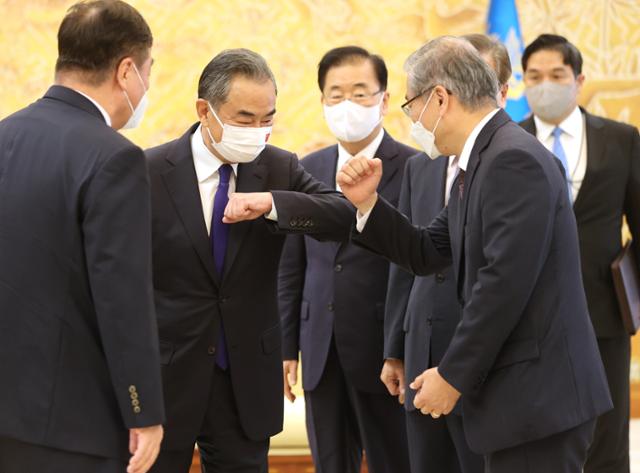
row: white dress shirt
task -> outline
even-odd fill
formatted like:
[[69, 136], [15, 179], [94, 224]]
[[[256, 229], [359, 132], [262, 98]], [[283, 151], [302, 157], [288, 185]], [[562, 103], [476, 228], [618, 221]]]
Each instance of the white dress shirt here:
[[[203, 214], [208, 234], [210, 234], [214, 200], [218, 187], [220, 178], [219, 169], [224, 163], [208, 149], [204, 142], [201, 130], [201, 126], [198, 127], [191, 137], [191, 147], [195, 170], [201, 199]], [[230, 177], [229, 188], [229, 195], [235, 191], [238, 164], [231, 164], [233, 171]]]
[[458, 169], [458, 161], [455, 155], [451, 155], [448, 160], [448, 163], [446, 177], [445, 194], [444, 198], [445, 206], [448, 205], [451, 189], [454, 181], [457, 175]]
[[[487, 114], [474, 128], [467, 138], [464, 145], [458, 160], [450, 157], [449, 166], [447, 172], [447, 184], [445, 196], [445, 201], [448, 202], [448, 197], [450, 193], [453, 182], [458, 172], [458, 168], [466, 172], [469, 159], [477, 138], [480, 133], [485, 126], [500, 109], [496, 108]], [[372, 209], [363, 215], [358, 211], [356, 214], [356, 228], [358, 232], [362, 232], [365, 226]], [[449, 176], [455, 176], [452, 178]]]
[[[579, 192], [586, 172], [587, 160], [587, 151], [585, 118], [580, 109], [576, 106], [572, 113], [562, 122], [558, 126], [563, 132], [560, 136], [560, 141], [565, 152], [568, 168], [567, 178], [572, 186], [572, 198], [574, 202]], [[548, 150], [553, 151], [553, 142], [554, 144], [553, 129], [557, 126], [546, 122], [534, 115], [534, 120], [536, 128], [536, 135], [539, 140]]]
[[80, 91], [79, 91], [75, 89], [71, 89], [73, 90], [87, 99], [95, 105], [101, 113], [107, 125], [108, 125], [110, 128], [112, 123], [109, 115], [106, 111], [99, 103], [89, 96]]
[[[384, 130], [382, 127], [379, 132], [370, 144], [357, 153], [359, 155], [364, 156], [368, 159], [373, 159], [377, 150], [382, 142], [384, 135]], [[336, 177], [339, 172], [345, 163], [354, 157], [338, 142], [338, 161], [336, 171]], [[340, 186], [338, 185], [336, 179], [336, 189], [341, 192]]]

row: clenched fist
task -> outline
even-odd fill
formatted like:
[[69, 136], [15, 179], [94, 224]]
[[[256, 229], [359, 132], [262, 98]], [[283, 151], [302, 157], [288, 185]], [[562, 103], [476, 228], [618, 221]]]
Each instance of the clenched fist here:
[[363, 156], [357, 156], [346, 162], [339, 172], [337, 178], [337, 182], [346, 198], [356, 207], [361, 214], [365, 214], [373, 207], [377, 200], [377, 188], [382, 176], [382, 162], [379, 158], [369, 159]]

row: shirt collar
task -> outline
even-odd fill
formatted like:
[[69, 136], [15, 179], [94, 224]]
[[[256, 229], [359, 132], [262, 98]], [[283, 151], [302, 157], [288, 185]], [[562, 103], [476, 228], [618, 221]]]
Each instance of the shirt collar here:
[[[581, 137], [583, 123], [581, 109], [577, 105], [575, 108], [567, 118], [557, 126], [563, 131], [573, 137]], [[534, 115], [534, 120], [536, 128], [536, 133], [539, 139], [544, 142], [551, 136], [556, 126], [545, 121], [544, 121], [536, 115]]]
[[[364, 156], [368, 159], [372, 159], [373, 158], [383, 139], [384, 135], [384, 130], [385, 129], [381, 128], [378, 134], [370, 144], [369, 144], [359, 152], [356, 154]], [[354, 157], [338, 142], [338, 150], [339, 160], [346, 161]]]
[[484, 127], [493, 117], [501, 108], [496, 108], [487, 114], [474, 128], [466, 140], [461, 153], [457, 164], [460, 169], [466, 172], [471, 153], [474, 146], [477, 138]]
[[[208, 149], [204, 142], [201, 129], [202, 125], [199, 125], [191, 137], [191, 149], [197, 178], [199, 183], [202, 183], [212, 177], [224, 163]], [[238, 163], [231, 163], [234, 175], [237, 175], [237, 171]]]
[[73, 90], [87, 99], [101, 112], [106, 123], [110, 128], [112, 124], [111, 119], [109, 115], [103, 107], [95, 100], [91, 97], [80, 91], [75, 89], [73, 89]]

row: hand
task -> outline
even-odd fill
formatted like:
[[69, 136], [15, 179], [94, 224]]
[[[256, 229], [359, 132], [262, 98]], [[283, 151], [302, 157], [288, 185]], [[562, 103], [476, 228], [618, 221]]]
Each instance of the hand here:
[[297, 378], [298, 360], [284, 360], [283, 363], [283, 367], [284, 389], [285, 396], [289, 401], [293, 403], [296, 398], [292, 391], [292, 387], [297, 384]]
[[229, 198], [229, 201], [225, 209], [223, 220], [224, 223], [235, 223], [247, 220], [253, 220], [261, 216], [269, 213], [272, 209], [272, 195], [268, 192], [260, 192], [258, 193], [232, 193]]
[[398, 400], [400, 404], [404, 404], [405, 398], [405, 387], [404, 364], [402, 360], [396, 359], [386, 359], [383, 366], [380, 376], [381, 381], [383, 382], [392, 396], [398, 396]]
[[346, 198], [363, 214], [369, 211], [375, 204], [377, 200], [377, 188], [382, 176], [382, 160], [375, 158], [370, 160], [362, 156], [357, 156], [346, 162], [337, 175], [337, 182]]
[[410, 388], [418, 391], [414, 399], [414, 406], [424, 414], [429, 414], [435, 418], [449, 414], [455, 406], [461, 394], [442, 377], [436, 368], [432, 368], [425, 371], [420, 375], [411, 383]]
[[127, 473], [144, 473], [148, 471], [156, 460], [160, 450], [160, 446], [163, 436], [163, 429], [162, 425], [156, 425], [150, 427], [130, 429], [130, 441], [129, 448], [130, 452], [133, 456], [130, 459], [127, 469]]

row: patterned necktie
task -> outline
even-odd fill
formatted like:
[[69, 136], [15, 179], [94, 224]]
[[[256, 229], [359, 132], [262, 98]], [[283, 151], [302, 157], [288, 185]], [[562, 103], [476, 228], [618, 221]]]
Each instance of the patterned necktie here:
[[[229, 185], [232, 168], [230, 164], [223, 164], [218, 170], [220, 179], [214, 200], [210, 234], [211, 243], [216, 271], [219, 277], [222, 278], [229, 230], [229, 224], [223, 223], [222, 219], [228, 202]], [[216, 363], [220, 368], [224, 370], [228, 369], [229, 363], [224, 328], [221, 318], [221, 323], [216, 352]]]
[[571, 176], [569, 170], [566, 154], [561, 142], [560, 138], [563, 132], [562, 128], [555, 127], [552, 133], [554, 138], [552, 151], [555, 156], [559, 159], [564, 167], [568, 190], [569, 199], [572, 200], [573, 192], [571, 182]]
[[464, 187], [465, 175], [465, 171], [461, 169], [460, 168], [458, 175], [458, 181], [459, 199], [463, 198]]

